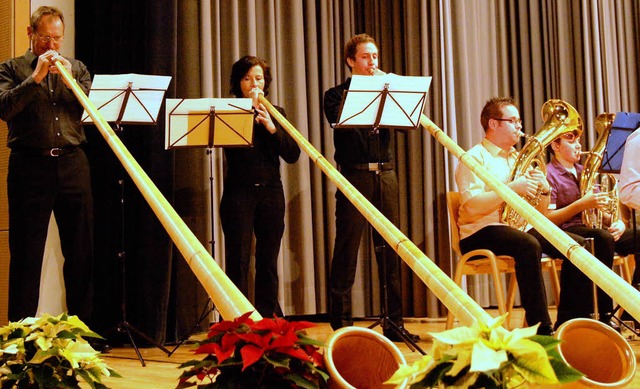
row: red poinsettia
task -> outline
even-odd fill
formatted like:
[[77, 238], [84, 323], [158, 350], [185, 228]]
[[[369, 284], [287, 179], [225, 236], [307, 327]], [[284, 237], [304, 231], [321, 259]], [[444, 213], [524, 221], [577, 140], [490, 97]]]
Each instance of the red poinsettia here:
[[255, 323], [250, 317], [251, 311], [231, 321], [223, 321], [212, 326], [205, 341], [195, 350], [195, 354], [208, 354], [202, 361], [190, 361], [180, 366], [191, 368], [181, 374], [179, 388], [192, 386], [197, 384], [188, 380], [195, 375], [200, 382], [207, 379], [211, 382], [206, 384], [207, 388], [223, 387], [250, 388], [283, 385], [293, 388], [313, 388], [326, 387], [328, 376], [324, 368], [323, 359], [318, 350], [322, 344], [306, 336], [305, 330], [316, 325], [309, 322], [290, 322], [282, 318], [265, 318]]

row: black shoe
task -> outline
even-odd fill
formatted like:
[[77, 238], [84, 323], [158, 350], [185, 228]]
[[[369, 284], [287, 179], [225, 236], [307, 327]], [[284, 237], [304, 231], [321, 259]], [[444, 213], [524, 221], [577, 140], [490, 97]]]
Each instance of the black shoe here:
[[546, 324], [546, 325], [541, 324], [538, 328], [537, 331], [537, 335], [553, 336], [555, 333], [554, 329], [553, 328], [550, 324]]
[[414, 342], [418, 342], [420, 339], [420, 335], [410, 333], [404, 326], [398, 326], [396, 331], [396, 327], [388, 327], [383, 330], [383, 335], [393, 342], [403, 342], [407, 339]]
[[105, 340], [101, 339], [93, 338], [91, 338], [87, 340], [90, 345], [91, 345], [93, 349], [103, 354], [109, 353], [112, 349], [112, 348]]

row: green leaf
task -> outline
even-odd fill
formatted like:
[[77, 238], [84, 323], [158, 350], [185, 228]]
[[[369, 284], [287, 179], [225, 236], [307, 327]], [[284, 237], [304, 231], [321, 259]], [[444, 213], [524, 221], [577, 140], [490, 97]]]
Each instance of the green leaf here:
[[557, 347], [562, 341], [559, 340], [553, 336], [543, 335], [535, 335], [528, 338], [530, 339], [530, 340], [540, 344], [548, 352], [557, 348]]
[[308, 364], [309, 369], [318, 375], [326, 382], [328, 381], [330, 377], [328, 373], [325, 371], [312, 364]]
[[557, 378], [560, 383], [567, 383], [576, 381], [585, 376], [584, 374], [569, 365], [563, 360], [559, 358], [551, 358], [550, 361], [551, 366], [552, 366]]
[[92, 376], [89, 373], [89, 372], [83, 370], [79, 370], [78, 369], [77, 374], [80, 375], [83, 380], [93, 389], [95, 389], [96, 388], [95, 383]]
[[122, 376], [114, 370], [110, 368], [107, 368], [110, 374], [110, 377], [123, 378], [123, 376]]
[[324, 342], [308, 337], [306, 334], [298, 333], [299, 344], [302, 345], [311, 345], [319, 347], [324, 347]]
[[305, 389], [317, 389], [318, 385], [317, 384], [306, 379], [298, 374], [286, 374], [284, 377], [289, 381], [293, 382], [294, 383], [298, 386]]
[[287, 370], [290, 366], [291, 358], [286, 357], [278, 359], [270, 357], [270, 355], [264, 354], [264, 359], [272, 365], [276, 367], [280, 367], [287, 368]]
[[525, 378], [529, 383], [546, 384], [555, 384], [559, 382], [548, 358], [541, 358], [535, 354], [525, 354], [512, 361], [513, 368]]

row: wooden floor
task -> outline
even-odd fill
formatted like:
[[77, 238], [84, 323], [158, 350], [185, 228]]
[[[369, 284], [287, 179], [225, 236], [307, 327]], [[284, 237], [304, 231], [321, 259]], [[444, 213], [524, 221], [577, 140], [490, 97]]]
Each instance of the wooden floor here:
[[[196, 357], [192, 354], [193, 344], [186, 343], [180, 346], [170, 357], [158, 348], [149, 348], [139, 349], [146, 366], [144, 368], [132, 347], [114, 349], [110, 353], [103, 355], [104, 361], [112, 368], [124, 377], [122, 378], [106, 378], [103, 383], [114, 389], [126, 389], [151, 388], [156, 389], [175, 388], [182, 370], [178, 368], [181, 363], [193, 359], [202, 359], [202, 354]], [[407, 318], [405, 323], [406, 327], [413, 333], [419, 334], [423, 339], [417, 344], [426, 352], [430, 351], [431, 344], [426, 333], [443, 331], [445, 326], [444, 319], [440, 320], [413, 319]], [[319, 323], [317, 327], [308, 330], [309, 336], [324, 342], [333, 331], [327, 323]], [[422, 357], [420, 353], [416, 351], [412, 352], [404, 343], [395, 343], [410, 363]], [[640, 340], [634, 340], [629, 342], [634, 350], [637, 361], [640, 357]], [[518, 309], [514, 312], [513, 323], [522, 322], [522, 310]], [[632, 384], [627, 388], [640, 388], [640, 374], [637, 373]], [[366, 327], [370, 325], [372, 321], [358, 321], [355, 325]], [[373, 328], [377, 331], [381, 331], [380, 326]], [[173, 350], [172, 346], [167, 346], [167, 350]], [[551, 312], [553, 317], [555, 312]]]

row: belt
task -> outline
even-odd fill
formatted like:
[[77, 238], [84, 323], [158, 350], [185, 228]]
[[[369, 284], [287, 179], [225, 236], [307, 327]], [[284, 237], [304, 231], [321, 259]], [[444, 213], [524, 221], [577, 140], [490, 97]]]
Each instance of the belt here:
[[369, 163], [342, 165], [341, 166], [346, 169], [358, 170], [369, 171], [373, 172], [380, 171], [393, 170], [394, 166], [392, 162], [371, 162]]
[[47, 157], [59, 157], [64, 155], [69, 154], [77, 150], [76, 145], [71, 147], [56, 148], [46, 149], [24, 148], [16, 149], [17, 152], [22, 154], [38, 156]]

